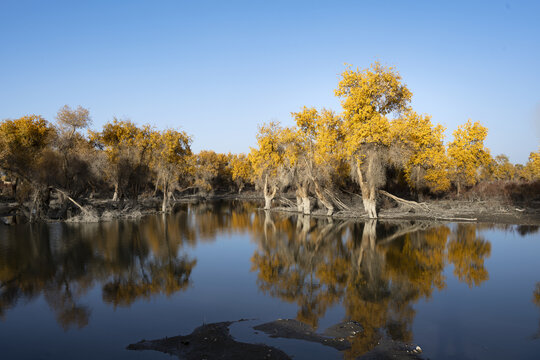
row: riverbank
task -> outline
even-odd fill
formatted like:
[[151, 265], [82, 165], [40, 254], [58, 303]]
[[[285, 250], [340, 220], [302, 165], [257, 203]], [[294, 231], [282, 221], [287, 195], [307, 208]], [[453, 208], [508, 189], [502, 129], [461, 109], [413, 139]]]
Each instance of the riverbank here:
[[[420, 203], [401, 199], [397, 201], [387, 199], [382, 201], [378, 220], [404, 220], [408, 221], [421, 220], [429, 220], [443, 222], [466, 222], [495, 223], [513, 225], [523, 225], [540, 226], [540, 202], [524, 202], [516, 205], [496, 200], [457, 200], [453, 199], [445, 200], [433, 200]], [[338, 210], [331, 215], [333, 219], [349, 219], [370, 220], [363, 208], [360, 195], [350, 194], [346, 200], [349, 205], [349, 209]], [[234, 200], [259, 202], [263, 207], [264, 199], [261, 195], [254, 193], [244, 194], [225, 194], [202, 198], [201, 200], [211, 201], [222, 200]], [[275, 206], [270, 210], [277, 212], [298, 213], [298, 209], [291, 204], [293, 196], [276, 198], [274, 202]], [[312, 209], [310, 216], [328, 218], [327, 211], [321, 206]], [[314, 198], [312, 203], [317, 203]]]
[[[457, 200], [453, 199], [433, 200], [420, 203], [391, 196], [381, 195], [380, 200], [379, 220], [404, 220], [408, 221], [425, 220], [444, 222], [472, 222], [540, 226], [540, 203], [533, 201], [523, 202], [516, 204], [495, 200]], [[157, 197], [142, 197], [137, 200], [123, 200], [117, 201], [95, 198], [83, 199], [67, 204], [59, 199], [52, 199], [46, 216], [43, 221], [89, 222], [108, 221], [118, 219], [137, 219], [147, 215], [161, 213], [161, 199]], [[170, 210], [172, 211], [181, 204], [222, 201], [243, 201], [255, 203], [262, 208], [264, 203], [264, 197], [256, 192], [245, 192], [240, 194], [234, 193], [207, 195], [199, 194], [183, 196], [170, 201]], [[363, 209], [361, 196], [349, 193], [344, 199], [342, 208], [335, 211], [331, 217], [335, 219], [348, 219], [369, 220], [367, 214]], [[11, 199], [0, 199], [0, 218], [4, 224], [28, 221], [29, 216], [28, 211]], [[294, 204], [292, 195], [274, 198], [272, 212], [298, 213], [298, 209]], [[313, 198], [310, 216], [328, 218], [327, 210]]]

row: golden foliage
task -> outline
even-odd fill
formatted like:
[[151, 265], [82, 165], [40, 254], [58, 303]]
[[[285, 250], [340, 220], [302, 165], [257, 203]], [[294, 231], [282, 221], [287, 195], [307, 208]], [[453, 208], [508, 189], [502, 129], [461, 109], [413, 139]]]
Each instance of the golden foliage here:
[[522, 177], [529, 181], [540, 180], [540, 149], [535, 152], [531, 152], [527, 163], [522, 171]]
[[454, 274], [462, 281], [466, 282], [470, 287], [474, 286], [478, 286], [489, 278], [487, 270], [484, 266], [484, 258], [490, 256], [491, 252], [491, 244], [487, 241], [477, 235], [476, 229], [476, 225], [470, 224], [458, 224], [457, 230], [453, 238], [448, 245], [448, 260], [454, 264]]
[[468, 186], [473, 185], [477, 182], [477, 175], [480, 168], [488, 165], [491, 159], [489, 150], [484, 145], [484, 141], [487, 135], [487, 128], [483, 126], [478, 122], [472, 123], [470, 119], [463, 125], [459, 126], [457, 130], [453, 132], [454, 140], [448, 146], [448, 153], [450, 161], [449, 166], [450, 176], [456, 184], [458, 188], [458, 195], [462, 185]]
[[433, 125], [431, 122], [431, 117], [426, 115], [419, 115], [413, 111], [407, 111], [403, 116], [392, 122], [392, 142], [404, 152], [399, 159], [394, 158], [393, 161], [402, 161], [404, 165], [405, 178], [412, 188], [418, 188], [422, 186], [426, 186], [431, 190], [435, 192], [445, 191], [450, 188], [450, 183], [447, 171], [448, 160], [444, 143], [444, 132], [445, 128], [441, 125]]
[[507, 156], [503, 154], [496, 156], [494, 160], [491, 164], [492, 168], [492, 176], [494, 180], [503, 180], [507, 181], [515, 179], [516, 174], [516, 170], [513, 164], [509, 160]]
[[345, 135], [344, 144], [346, 153], [350, 156], [358, 154], [362, 145], [389, 145], [390, 141], [389, 134], [390, 125], [386, 115], [407, 109], [412, 94], [405, 85], [401, 83], [401, 76], [390, 67], [385, 67], [377, 62], [367, 69], [354, 71], [350, 66], [341, 74], [342, 78], [339, 82], [334, 94], [342, 99], [341, 103], [344, 110], [344, 131]]
[[223, 176], [230, 177], [230, 174], [225, 174], [230, 171], [229, 165], [229, 156], [224, 154], [215, 153], [214, 151], [208, 151], [204, 150], [195, 156], [194, 171], [195, 180], [194, 185], [206, 192], [210, 192], [216, 189], [216, 188], [219, 183], [217, 180], [219, 176]]
[[253, 173], [253, 168], [248, 156], [245, 154], [234, 154], [230, 156], [230, 160], [229, 164], [232, 180], [235, 181], [240, 191], [244, 188], [245, 184], [252, 182], [254, 174]]
[[272, 123], [260, 125], [257, 137], [257, 148], [252, 148], [248, 156], [249, 160], [253, 167], [255, 177], [260, 181], [267, 177], [276, 182], [278, 171], [284, 160], [285, 150], [283, 143], [283, 135], [284, 129], [276, 122], [270, 122]]
[[32, 178], [41, 159], [43, 152], [52, 141], [55, 131], [43, 117], [36, 115], [29, 115], [13, 120], [5, 120], [0, 123], [0, 167], [17, 175], [17, 177]]

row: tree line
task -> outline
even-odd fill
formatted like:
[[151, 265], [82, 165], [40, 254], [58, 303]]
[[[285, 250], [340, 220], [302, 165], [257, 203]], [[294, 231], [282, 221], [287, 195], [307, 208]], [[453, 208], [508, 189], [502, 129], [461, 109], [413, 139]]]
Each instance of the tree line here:
[[257, 146], [247, 154], [220, 154], [207, 149], [195, 154], [191, 151], [192, 137], [178, 129], [159, 130], [149, 125], [139, 126], [130, 121], [115, 118], [98, 131], [89, 130], [91, 123], [89, 111], [81, 106], [75, 109], [65, 106], [59, 110], [53, 124], [37, 114], [0, 122], [0, 172], [3, 176], [3, 186], [11, 186], [12, 194], [20, 203], [30, 204], [29, 215], [41, 218], [47, 211], [52, 193], [56, 192], [66, 199], [73, 199], [112, 194], [112, 199], [135, 198], [145, 194], [162, 196], [162, 211], [169, 209], [169, 200], [189, 188], [204, 193], [244, 190], [246, 186], [263, 192], [266, 210], [272, 206], [272, 201], [279, 192], [296, 192], [298, 212], [311, 213], [314, 199], [332, 215], [341, 202], [339, 194], [342, 189], [360, 193], [365, 211], [370, 218], [376, 218], [378, 193], [382, 189], [397, 189], [411, 197], [457, 195], [479, 182], [507, 181], [532, 182], [540, 180], [540, 150], [531, 153], [527, 165], [512, 164], [504, 154], [493, 157], [484, 143], [488, 130], [478, 122], [468, 121], [453, 132], [453, 140], [445, 144], [444, 126], [433, 123], [430, 116], [416, 113], [410, 105], [412, 94], [395, 69], [376, 63], [362, 70], [349, 67], [341, 74], [335, 94], [341, 99], [342, 112], [304, 107], [300, 111], [291, 113], [296, 125], [285, 128], [275, 121], [261, 125], [256, 136]]

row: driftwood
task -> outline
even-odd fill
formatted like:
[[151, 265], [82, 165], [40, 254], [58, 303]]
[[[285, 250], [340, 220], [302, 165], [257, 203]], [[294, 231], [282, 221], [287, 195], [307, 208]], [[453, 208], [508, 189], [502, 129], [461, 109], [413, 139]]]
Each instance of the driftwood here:
[[81, 205], [72, 198], [65, 192], [57, 188], [54, 188], [54, 190], [62, 194], [63, 195], [74, 204], [81, 209], [81, 211], [85, 212], [87, 215], [94, 216], [90, 211]]
[[292, 208], [296, 208], [298, 206], [294, 202], [284, 197], [279, 197], [277, 200], [281, 202], [284, 205], [288, 206]]
[[432, 218], [436, 220], [457, 221], [477, 221], [477, 218], [470, 218], [452, 217], [442, 216], [440, 210], [438, 211], [429, 207], [427, 203], [419, 203], [414, 201], [402, 199], [383, 190], [379, 190], [379, 193], [388, 197], [394, 200], [399, 203], [412, 207], [421, 209], [424, 213], [425, 216]]
[[433, 216], [434, 219], [439, 220], [459, 221], [477, 221], [477, 218], [469, 218], [451, 217], [447, 217]]
[[344, 203], [328, 189], [324, 189], [324, 191], [329, 198], [330, 198], [332, 202], [338, 206], [341, 210], [345, 210], [349, 211], [351, 210], [349, 206], [348, 206]]
[[388, 197], [401, 204], [407, 205], [407, 206], [420, 208], [426, 211], [429, 211], [429, 208], [427, 204], [423, 203], [419, 203], [414, 201], [402, 199], [383, 190], [379, 190], [379, 193]]

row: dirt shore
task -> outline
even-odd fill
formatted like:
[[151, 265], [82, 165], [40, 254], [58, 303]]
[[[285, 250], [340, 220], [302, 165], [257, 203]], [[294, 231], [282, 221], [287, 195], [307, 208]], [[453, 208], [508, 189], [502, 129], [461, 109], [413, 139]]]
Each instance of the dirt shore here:
[[[494, 201], [434, 200], [429, 202], [405, 204], [386, 199], [382, 203], [378, 220], [385, 221], [404, 220], [408, 221], [419, 220], [428, 220], [440, 222], [473, 222], [540, 226], [540, 205], [535, 202], [517, 205]], [[60, 204], [53, 201], [45, 221], [87, 222], [106, 221], [117, 219], [136, 219], [147, 215], [160, 213], [161, 199], [152, 197], [136, 200], [113, 201], [108, 199], [81, 199], [80, 203], [84, 209], [82, 210], [73, 205], [66, 211]], [[190, 195], [171, 201], [171, 210], [181, 204], [220, 201], [245, 201], [252, 202], [262, 207], [265, 199], [258, 193], [250, 192], [239, 194], [199, 195]], [[335, 219], [357, 219], [361, 221], [369, 219], [362, 207], [360, 197], [357, 195], [349, 197], [348, 202], [350, 206], [346, 209], [337, 209], [332, 216]], [[11, 223], [10, 217], [17, 215], [24, 221], [25, 214], [19, 205], [6, 199], [0, 199], [0, 223]], [[297, 213], [297, 209], [291, 205], [292, 196], [275, 198], [272, 212]], [[313, 198], [314, 207], [310, 215], [314, 217], [328, 217], [325, 209], [321, 206], [314, 205], [318, 202]]]

